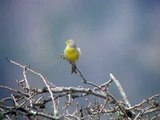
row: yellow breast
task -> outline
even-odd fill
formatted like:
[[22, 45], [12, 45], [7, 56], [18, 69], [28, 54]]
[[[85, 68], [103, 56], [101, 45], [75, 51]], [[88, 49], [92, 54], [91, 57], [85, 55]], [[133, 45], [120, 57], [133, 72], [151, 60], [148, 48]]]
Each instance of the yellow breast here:
[[77, 59], [78, 61], [79, 56], [79, 52], [76, 48], [66, 47], [64, 51], [64, 55], [66, 59], [67, 60], [71, 63], [74, 63]]

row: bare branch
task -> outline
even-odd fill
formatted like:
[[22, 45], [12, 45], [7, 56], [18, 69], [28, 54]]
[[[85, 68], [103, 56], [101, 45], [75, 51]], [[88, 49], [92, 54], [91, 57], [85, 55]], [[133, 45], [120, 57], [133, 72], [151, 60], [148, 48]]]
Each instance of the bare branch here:
[[125, 93], [120, 83], [113, 75], [113, 74], [110, 73], [110, 78], [114, 81], [122, 96], [125, 102], [128, 107], [132, 107], [131, 106]]
[[[104, 119], [131, 120], [150, 119], [154, 120], [160, 118], [160, 93], [156, 94], [149, 98], [142, 101], [142, 102], [132, 106], [131, 105], [128, 100], [124, 90], [123, 90], [122, 86], [116, 78], [110, 73], [110, 79], [104, 83], [100, 84], [94, 83], [85, 78], [81, 71], [76, 67], [76, 70], [81, 79], [84, 84], [91, 85], [86, 88], [82, 86], [67, 87], [63, 86], [58, 86], [54, 84], [47, 80], [42, 74], [35, 71], [25, 65], [23, 65], [7, 58], [9, 62], [21, 68], [22, 68], [22, 72], [23, 78], [22, 80], [18, 80], [17, 84], [19, 85], [17, 89], [9, 87], [4, 85], [0, 85], [0, 88], [6, 90], [10, 92], [10, 96], [0, 99], [0, 119], [6, 119], [10, 120], [18, 118], [16, 117], [31, 119], [40, 119], [63, 120], [76, 120], [99, 119], [97, 120]], [[44, 82], [44, 87], [40, 88], [30, 88], [30, 82], [27, 75], [30, 73], [40, 77], [38, 78]], [[113, 81], [118, 88], [124, 100], [120, 100], [110, 93], [110, 88]], [[50, 109], [50, 103], [52, 107], [53, 105], [53, 109]]]

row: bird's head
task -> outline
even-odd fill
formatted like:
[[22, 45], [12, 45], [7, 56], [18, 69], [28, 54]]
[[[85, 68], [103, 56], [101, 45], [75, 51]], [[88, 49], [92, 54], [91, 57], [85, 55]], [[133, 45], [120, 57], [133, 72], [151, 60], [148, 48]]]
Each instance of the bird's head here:
[[66, 44], [66, 46], [72, 47], [76, 47], [76, 46], [75, 42], [71, 39], [70, 39], [65, 42]]

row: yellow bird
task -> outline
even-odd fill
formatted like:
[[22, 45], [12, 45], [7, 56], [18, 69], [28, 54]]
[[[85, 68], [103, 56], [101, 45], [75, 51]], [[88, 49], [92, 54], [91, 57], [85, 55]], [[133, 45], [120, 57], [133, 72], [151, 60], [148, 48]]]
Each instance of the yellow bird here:
[[75, 63], [78, 59], [81, 53], [80, 50], [80, 48], [77, 48], [76, 44], [75, 43], [72, 39], [70, 39], [65, 42], [66, 44], [66, 48], [64, 50], [64, 58], [72, 65], [72, 69], [71, 74], [74, 73], [76, 74], [77, 73], [76, 68], [76, 64]]

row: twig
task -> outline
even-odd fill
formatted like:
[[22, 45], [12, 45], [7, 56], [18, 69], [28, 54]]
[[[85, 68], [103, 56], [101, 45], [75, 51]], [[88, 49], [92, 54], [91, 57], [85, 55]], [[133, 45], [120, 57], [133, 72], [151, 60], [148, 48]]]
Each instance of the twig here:
[[[29, 94], [30, 99], [31, 98], [31, 92], [28, 80], [27, 79], [26, 72], [27, 74], [27, 67], [25, 66], [23, 66], [23, 70], [24, 82], [25, 80], [27, 90]], [[32, 99], [29, 100], [30, 104], [30, 106], [33, 107]]]
[[12, 93], [11, 96], [13, 100], [16, 107], [20, 106], [19, 105], [16, 100], [16, 99]]
[[111, 78], [110, 80], [102, 84], [97, 87], [97, 86], [93, 89], [96, 90], [103, 90], [104, 92], [103, 88], [105, 88], [106, 89], [109, 85], [110, 87], [110, 83], [111, 84], [113, 80]]
[[[4, 116], [9, 120], [11, 120], [11, 118], [7, 115]], [[2, 111], [5, 112], [1, 107], [0, 109], [0, 113], [2, 113]], [[1, 118], [2, 120], [2, 115]], [[4, 118], [3, 117], [3, 119], [4, 119]]]
[[[86, 84], [88, 84], [98, 88], [101, 89], [99, 86], [92, 82], [86, 80], [86, 79], [82, 73], [76, 65], [77, 64], [72, 64], [71, 62], [71, 64], [76, 70], [79, 74], [79, 75], [82, 79], [82, 82]], [[65, 58], [61, 53], [60, 57], [65, 60], [67, 60]]]
[[7, 89], [12, 92], [19, 93], [27, 97], [29, 96], [29, 94], [22, 91], [18, 90], [15, 89], [4, 85], [0, 85], [0, 88], [4, 88]]
[[81, 82], [86, 83], [87, 83], [87, 81], [81, 72], [77, 67], [75, 64], [72, 64], [74, 67], [78, 72], [83, 81]]
[[144, 100], [138, 104], [135, 105], [127, 109], [131, 110], [134, 109], [138, 107], [140, 107], [146, 103], [148, 103], [148, 101], [150, 101], [158, 97], [160, 97], [160, 93], [156, 94], [147, 99]]
[[[123, 89], [121, 85], [117, 79], [110, 73], [110, 79], [106, 82], [100, 85], [89, 81], [85, 78], [81, 71], [76, 67], [75, 68], [78, 74], [83, 81], [81, 81], [85, 84], [91, 85], [91, 88], [77, 87], [58, 87], [47, 80], [42, 74], [37, 72], [26, 66], [16, 62], [7, 58], [8, 61], [13, 64], [18, 66], [18, 67], [22, 68], [23, 72], [23, 80], [18, 82], [23, 89], [24, 90], [17, 90], [13, 88], [7, 87], [9, 86], [0, 85], [0, 88], [8, 89], [11, 93], [11, 98], [5, 98], [0, 100], [0, 111], [2, 111], [2, 117], [0, 115], [0, 118], [6, 118], [11, 120], [14, 117], [25, 116], [29, 119], [31, 116], [36, 119], [40, 116], [46, 118], [54, 120], [74, 119], [78, 120], [87, 119], [93, 119], [97, 118], [101, 119], [103, 115], [108, 115], [112, 119], [119, 118], [127, 120], [133, 119], [136, 120], [142, 119], [144, 117], [152, 113], [157, 114], [151, 117], [156, 119], [156, 116], [160, 115], [158, 112], [160, 111], [160, 105], [159, 100], [156, 101], [160, 95], [159, 93], [149, 98], [144, 100], [140, 103], [136, 105], [131, 106]], [[29, 81], [27, 80], [28, 76], [27, 77], [28, 72], [38, 76], [41, 78], [45, 85], [44, 88], [40, 89], [37, 88], [31, 89], [29, 85]], [[118, 88], [124, 100], [123, 102], [119, 100], [109, 92], [109, 87], [113, 81]], [[75, 111], [71, 111], [75, 109], [75, 102], [76, 102], [75, 98], [79, 100], [81, 96], [85, 98], [87, 102], [87, 106], [82, 109], [78, 109], [77, 104]], [[46, 104], [52, 101], [53, 109], [53, 114], [44, 113]], [[63, 105], [58, 102], [60, 101], [64, 101], [64, 106], [65, 112], [61, 113], [62, 117], [58, 115], [59, 105]], [[95, 99], [95, 104], [88, 100], [93, 97], [97, 99]], [[130, 118], [129, 112], [134, 113]], [[50, 97], [45, 95], [49, 93]], [[83, 113], [83, 116], [80, 116], [80, 113]], [[63, 100], [66, 96], [68, 99]], [[7, 104], [11, 102], [13, 104]]]
[[[47, 81], [43, 75], [37, 72], [36, 72], [33, 70], [29, 68], [27, 68], [27, 70], [34, 74], [39, 76], [43, 81], [47, 88], [50, 94], [50, 96], [52, 100], [54, 111], [54, 115], [57, 115], [58, 111], [56, 105], [55, 100], [53, 96], [53, 94], [51, 90], [49, 85], [48, 85]], [[14, 61], [9, 59], [10, 58], [6, 58], [9, 62], [14, 64], [24, 69], [25, 68], [26, 70], [26, 66], [20, 64]]]
[[114, 81], [122, 96], [125, 102], [128, 107], [132, 107], [131, 106], [125, 93], [120, 83], [113, 75], [113, 74], [110, 73], [110, 78]]

